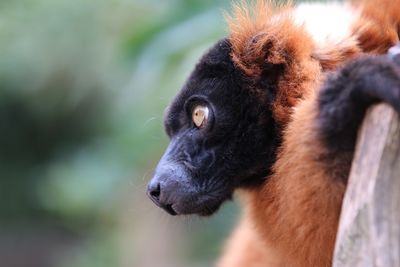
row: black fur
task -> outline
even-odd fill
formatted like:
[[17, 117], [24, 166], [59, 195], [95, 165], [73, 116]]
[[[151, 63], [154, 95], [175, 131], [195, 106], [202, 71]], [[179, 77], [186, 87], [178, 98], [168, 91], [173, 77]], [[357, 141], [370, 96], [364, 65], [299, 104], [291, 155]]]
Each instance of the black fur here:
[[[165, 129], [170, 138], [171, 142], [157, 168], [154, 177], [149, 185], [149, 194], [154, 202], [172, 214], [183, 214], [196, 213], [202, 215], [208, 215], [216, 211], [222, 202], [230, 198], [234, 189], [238, 187], [250, 187], [260, 184], [269, 175], [276, 156], [275, 152], [280, 140], [279, 130], [276, 126], [269, 108], [274, 97], [278, 71], [265, 72], [264, 83], [249, 81], [233, 63], [231, 59], [231, 49], [229, 41], [225, 39], [216, 44], [200, 61], [182, 89], [170, 106], [165, 116]], [[205, 104], [210, 108], [210, 118], [206, 127], [198, 130], [194, 125], [191, 118], [191, 108], [198, 103]]]
[[[346, 155], [350, 155], [350, 160], [353, 155], [358, 129], [364, 117], [367, 108], [373, 104], [379, 102], [384, 102], [388, 103], [400, 112], [400, 66], [386, 56], [366, 56], [355, 60], [347, 64], [340, 70], [330, 76], [321, 90], [319, 98], [319, 116], [318, 121], [321, 133], [322, 140], [329, 150], [329, 154], [327, 158], [332, 161], [339, 157]], [[343, 176], [346, 180], [349, 173], [344, 173]]]

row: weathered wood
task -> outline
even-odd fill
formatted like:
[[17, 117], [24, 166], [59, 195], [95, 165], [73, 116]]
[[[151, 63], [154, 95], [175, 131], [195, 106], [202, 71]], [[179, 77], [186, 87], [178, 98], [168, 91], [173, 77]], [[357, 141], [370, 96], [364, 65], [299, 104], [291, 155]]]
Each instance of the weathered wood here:
[[369, 110], [359, 135], [358, 142], [347, 189], [344, 200], [334, 255], [334, 267], [400, 267], [400, 123], [398, 114], [388, 105], [381, 104]]

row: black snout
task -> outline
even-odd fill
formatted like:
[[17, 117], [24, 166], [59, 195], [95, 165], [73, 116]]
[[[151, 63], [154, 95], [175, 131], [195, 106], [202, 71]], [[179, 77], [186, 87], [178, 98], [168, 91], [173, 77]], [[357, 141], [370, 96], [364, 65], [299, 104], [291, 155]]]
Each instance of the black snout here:
[[148, 187], [147, 194], [152, 201], [158, 206], [162, 208], [166, 211], [171, 215], [175, 215], [179, 214], [173, 209], [173, 203], [168, 202], [169, 196], [175, 192], [171, 192], [171, 188], [168, 188], [164, 183], [162, 187], [161, 184], [156, 178], [152, 178], [154, 179], [149, 183]]
[[176, 158], [180, 147], [176, 147], [177, 143], [173, 140], [168, 147], [165, 153], [158, 164], [153, 177], [148, 185], [147, 192], [148, 196], [156, 205], [172, 215], [183, 215], [196, 214], [204, 216], [210, 215], [217, 210], [223, 201], [229, 197], [231, 192], [228, 187], [224, 187], [224, 180], [217, 180], [211, 183], [215, 187], [207, 187], [206, 179], [201, 176], [199, 172], [195, 173], [184, 163], [179, 162]]

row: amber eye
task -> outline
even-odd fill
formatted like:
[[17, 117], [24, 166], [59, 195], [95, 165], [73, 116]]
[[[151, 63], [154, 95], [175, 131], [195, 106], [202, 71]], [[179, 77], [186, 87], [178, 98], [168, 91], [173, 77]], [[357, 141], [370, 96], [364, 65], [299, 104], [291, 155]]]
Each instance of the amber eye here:
[[195, 106], [192, 113], [192, 119], [195, 125], [199, 128], [203, 128], [206, 124], [208, 119], [209, 111], [208, 107], [201, 105]]

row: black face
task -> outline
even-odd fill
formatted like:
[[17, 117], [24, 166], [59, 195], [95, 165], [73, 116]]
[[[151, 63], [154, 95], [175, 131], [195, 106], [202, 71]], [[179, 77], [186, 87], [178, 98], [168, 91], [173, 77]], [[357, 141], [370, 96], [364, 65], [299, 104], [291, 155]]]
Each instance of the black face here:
[[271, 103], [274, 97], [274, 86], [276, 77], [268, 78], [261, 84], [250, 81], [244, 75], [233, 63], [230, 56], [231, 48], [228, 40], [222, 40], [215, 45], [200, 61], [184, 86], [170, 106], [165, 116], [165, 129], [171, 141], [157, 167], [153, 178], [150, 182], [148, 188], [148, 194], [153, 201], [172, 215], [187, 214], [210, 215], [215, 212], [224, 201], [230, 198], [235, 188], [240, 187], [249, 187], [261, 184], [270, 172], [271, 166], [275, 159], [275, 151], [279, 142], [278, 131], [271, 113]]

